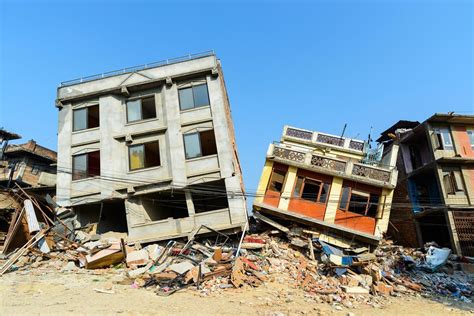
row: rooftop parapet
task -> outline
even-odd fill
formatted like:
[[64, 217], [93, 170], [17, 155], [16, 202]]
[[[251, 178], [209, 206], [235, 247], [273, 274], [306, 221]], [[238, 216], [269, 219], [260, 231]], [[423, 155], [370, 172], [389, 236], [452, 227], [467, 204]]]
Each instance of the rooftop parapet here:
[[322, 145], [330, 147], [337, 149], [345, 150], [362, 155], [364, 151], [365, 143], [364, 141], [355, 139], [328, 134], [319, 132], [306, 130], [289, 126], [285, 126], [283, 132], [282, 139], [292, 141], [299, 142], [308, 145], [316, 145], [314, 146]]

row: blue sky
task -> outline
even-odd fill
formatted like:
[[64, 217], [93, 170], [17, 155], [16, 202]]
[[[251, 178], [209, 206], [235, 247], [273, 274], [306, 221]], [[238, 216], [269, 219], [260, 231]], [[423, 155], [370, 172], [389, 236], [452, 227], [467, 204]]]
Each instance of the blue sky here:
[[49, 147], [56, 149], [57, 111], [54, 105], [56, 89], [59, 82], [80, 77], [197, 52], [214, 49], [222, 62], [231, 103], [246, 187], [251, 191], [256, 189], [268, 144], [279, 139], [284, 124], [340, 135], [344, 124], [348, 124], [346, 136], [365, 139], [372, 125], [374, 136], [399, 119], [423, 120], [435, 112], [455, 111], [466, 114], [474, 114], [473, 1], [323, 1], [201, 2], [177, 2], [109, 1], [35, 1], [0, 1], [0, 126], [21, 134], [25, 141], [32, 138]]

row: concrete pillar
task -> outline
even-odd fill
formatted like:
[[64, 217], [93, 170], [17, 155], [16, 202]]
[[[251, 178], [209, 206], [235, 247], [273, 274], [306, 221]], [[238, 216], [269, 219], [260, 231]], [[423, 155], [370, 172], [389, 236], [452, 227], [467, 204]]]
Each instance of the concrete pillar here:
[[393, 197], [394, 190], [390, 189], [383, 189], [379, 202], [377, 213], [383, 212], [382, 218], [377, 219], [376, 224], [374, 235], [381, 237], [383, 233], [387, 231], [389, 223], [391, 208]]
[[281, 195], [279, 203], [278, 208], [283, 210], [287, 210], [289, 205], [290, 200], [295, 183], [296, 179], [297, 171], [297, 167], [291, 166], [289, 166], [284, 184], [283, 191]]
[[266, 160], [260, 179], [257, 189], [256, 195], [257, 195], [254, 200], [255, 202], [259, 203], [263, 202], [265, 192], [269, 182], [273, 166], [273, 161], [267, 160]]
[[56, 202], [61, 206], [70, 206], [71, 204], [70, 198], [71, 194], [71, 187], [72, 175], [70, 171], [72, 171], [71, 145], [72, 131], [72, 113], [71, 104], [67, 104], [59, 111], [58, 130], [58, 147], [57, 164], [58, 172], [57, 170], [56, 191], [57, 198]]
[[334, 223], [336, 215], [336, 213], [339, 203], [340, 196], [342, 191], [343, 178], [334, 177], [332, 182], [330, 191], [328, 201], [324, 218], [324, 221], [330, 223]]
[[186, 200], [187, 210], [190, 217], [194, 217], [195, 213], [194, 202], [193, 204], [191, 192], [189, 190], [185, 189], [184, 191]]
[[173, 85], [162, 90], [163, 96], [164, 114], [167, 127], [166, 137], [169, 151], [169, 170], [171, 171], [173, 180], [173, 185], [180, 187], [187, 184], [186, 169], [183, 137], [181, 131], [181, 126], [179, 105], [178, 90], [175, 82]]

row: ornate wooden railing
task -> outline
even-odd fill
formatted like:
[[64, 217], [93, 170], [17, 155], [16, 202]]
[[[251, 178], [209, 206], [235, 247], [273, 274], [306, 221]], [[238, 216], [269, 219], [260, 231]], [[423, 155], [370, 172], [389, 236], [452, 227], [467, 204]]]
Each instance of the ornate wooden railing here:
[[342, 147], [344, 146], [344, 140], [343, 138], [326, 135], [322, 134], [318, 134], [317, 137], [316, 141], [319, 142], [323, 143], [337, 146]]
[[299, 162], [303, 163], [305, 159], [305, 153], [300, 152], [283, 148], [278, 147], [274, 147], [273, 154], [275, 156], [280, 158], [287, 159], [292, 161]]
[[287, 128], [286, 133], [287, 136], [298, 138], [306, 140], [311, 140], [312, 138], [313, 133], [308, 131], [300, 130], [292, 128]]
[[352, 171], [352, 175], [360, 176], [368, 178], [375, 180], [386, 182], [390, 182], [390, 174], [392, 174], [388, 171], [377, 169], [370, 167], [358, 164], [354, 164]]
[[312, 155], [311, 161], [311, 165], [316, 167], [320, 167], [340, 172], [344, 172], [346, 168], [346, 162], [341, 161], [325, 157], [318, 156], [316, 155]]
[[364, 143], [362, 142], [351, 140], [349, 144], [349, 148], [352, 149], [360, 151], [363, 151], [364, 147]]

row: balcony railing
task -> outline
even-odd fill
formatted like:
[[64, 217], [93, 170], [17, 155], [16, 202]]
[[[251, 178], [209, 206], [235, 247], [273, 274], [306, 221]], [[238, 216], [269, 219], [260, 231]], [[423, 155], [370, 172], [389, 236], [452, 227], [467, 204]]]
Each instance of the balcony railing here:
[[390, 169], [357, 163], [336, 158], [316, 154], [310, 151], [298, 150], [286, 147], [280, 143], [270, 144], [268, 155], [277, 159], [284, 160], [302, 165], [309, 169], [314, 169], [320, 172], [352, 179], [351, 178], [374, 184], [378, 183], [379, 186], [385, 186], [389, 185], [392, 187], [395, 185], [397, 170], [392, 168]]
[[287, 128], [286, 133], [287, 136], [296, 137], [294, 138], [299, 138], [307, 140], [311, 140], [313, 135], [313, 133], [308, 131], [305, 131], [293, 128]]
[[324, 144], [357, 151], [362, 153], [364, 149], [364, 141], [356, 140], [348, 138], [325, 134], [323, 133], [304, 130], [292, 127], [286, 127], [284, 133], [284, 137], [289, 137], [298, 139], [316, 144]]
[[365, 165], [358, 164], [354, 164], [352, 171], [352, 175], [354, 175], [369, 178], [375, 180], [386, 182], [390, 182], [390, 178], [391, 172], [372, 167]]
[[311, 165], [317, 167], [319, 167], [329, 169], [334, 171], [343, 172], [345, 171], [347, 163], [345, 162], [334, 159], [329, 158], [316, 155], [312, 155], [311, 161]]
[[305, 153], [287, 149], [286, 148], [274, 147], [273, 154], [275, 156], [280, 158], [297, 162], [304, 162], [305, 158]]

